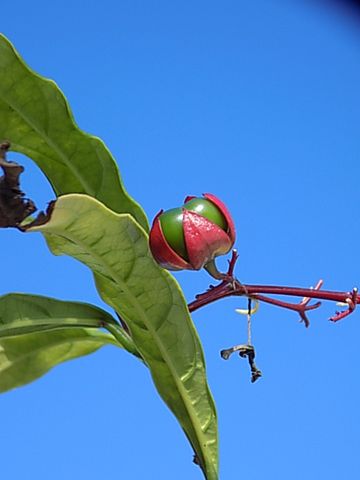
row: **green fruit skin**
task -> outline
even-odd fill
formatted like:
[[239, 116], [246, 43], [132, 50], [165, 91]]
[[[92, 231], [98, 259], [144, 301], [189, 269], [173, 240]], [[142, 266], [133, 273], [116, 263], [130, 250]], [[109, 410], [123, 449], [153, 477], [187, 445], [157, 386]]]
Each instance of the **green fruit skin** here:
[[180, 256], [185, 260], [188, 261], [188, 255], [185, 242], [183, 227], [183, 213], [182, 208], [196, 213], [206, 218], [218, 226], [225, 231], [227, 231], [228, 226], [225, 218], [217, 206], [207, 199], [201, 198], [195, 198], [183, 204], [183, 207], [175, 208], [166, 211], [160, 215], [159, 219], [162, 231], [165, 238], [170, 247]]
[[217, 206], [210, 201], [206, 199], [202, 198], [195, 198], [183, 204], [185, 209], [195, 212], [200, 215], [206, 218], [212, 222], [217, 225], [226, 232], [228, 227], [227, 223], [225, 218]]
[[180, 207], [168, 210], [161, 214], [159, 218], [160, 223], [163, 234], [167, 242], [173, 250], [185, 260], [188, 261], [188, 256], [186, 248], [185, 243], [183, 228], [183, 215], [182, 208]]

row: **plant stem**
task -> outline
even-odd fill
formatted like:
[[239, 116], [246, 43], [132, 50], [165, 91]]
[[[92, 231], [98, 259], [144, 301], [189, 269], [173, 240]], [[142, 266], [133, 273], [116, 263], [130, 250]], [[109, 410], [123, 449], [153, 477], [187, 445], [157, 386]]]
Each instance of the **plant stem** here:
[[[329, 319], [335, 322], [347, 316], [352, 313], [360, 302], [360, 298], [357, 288], [347, 292], [339, 291], [321, 290], [323, 281], [321, 279], [314, 288], [307, 288], [283, 286], [242, 284], [233, 275], [233, 270], [237, 257], [237, 253], [233, 251], [233, 256], [229, 263], [229, 270], [226, 279], [216, 286], [197, 296], [195, 300], [188, 305], [189, 311], [192, 312], [219, 299], [231, 296], [245, 296], [250, 299], [261, 301], [298, 312], [303, 322], [308, 327], [309, 323], [305, 312], [318, 308], [321, 304], [321, 302], [309, 305], [310, 299], [315, 299], [339, 302], [348, 307], [348, 309], [337, 313]], [[267, 295], [278, 295], [304, 297], [299, 303], [291, 303], [269, 297]]]
[[110, 323], [105, 323], [101, 326], [109, 331], [115, 338], [119, 344], [129, 352], [142, 360], [143, 360], [134, 343], [131, 337], [127, 333], [124, 328], [119, 325]]

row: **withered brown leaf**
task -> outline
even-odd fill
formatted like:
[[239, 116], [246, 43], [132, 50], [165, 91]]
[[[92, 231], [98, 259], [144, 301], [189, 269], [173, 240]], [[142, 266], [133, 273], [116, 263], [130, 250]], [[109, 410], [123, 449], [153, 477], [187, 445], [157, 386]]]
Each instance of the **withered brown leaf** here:
[[4, 142], [0, 144], [0, 166], [4, 174], [0, 178], [0, 228], [13, 227], [18, 228], [22, 221], [30, 215], [35, 212], [37, 208], [32, 200], [25, 198], [25, 195], [20, 188], [20, 183], [19, 178], [24, 169], [25, 168], [15, 162], [6, 161], [6, 153], [10, 146], [10, 142]]

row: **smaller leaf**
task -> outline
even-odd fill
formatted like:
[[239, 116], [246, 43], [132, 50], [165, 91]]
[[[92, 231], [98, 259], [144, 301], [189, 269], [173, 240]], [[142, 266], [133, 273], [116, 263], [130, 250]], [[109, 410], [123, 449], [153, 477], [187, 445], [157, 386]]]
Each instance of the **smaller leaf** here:
[[114, 319], [109, 313], [95, 306], [80, 302], [63, 301], [48, 297], [25, 294], [8, 294], [0, 297], [0, 338], [31, 333], [72, 327], [103, 328], [107, 329], [115, 338], [120, 346], [137, 356], [140, 356], [131, 338], [127, 333]]
[[100, 332], [93, 329], [77, 328], [76, 327], [59, 330], [38, 332], [4, 338], [0, 338], [0, 392], [4, 392], [31, 382], [45, 374], [52, 368], [60, 363], [92, 353], [101, 347], [108, 344], [117, 344], [113, 339], [112, 335]]
[[63, 301], [48, 297], [28, 294], [8, 294], [0, 297], [0, 337], [29, 333], [43, 329], [79, 326], [80, 327], [92, 327], [99, 328], [109, 323], [116, 323], [112, 316], [108, 313], [101, 309], [92, 305], [84, 303]]
[[[94, 352], [102, 346], [107, 344], [111, 344], [122, 347], [135, 355], [139, 356], [131, 338], [109, 313], [95, 306], [79, 302], [67, 302], [47, 297], [24, 294], [9, 294], [0, 297], [0, 393], [31, 382], [44, 374], [59, 363]], [[108, 328], [111, 334], [100, 331], [100, 327]]]

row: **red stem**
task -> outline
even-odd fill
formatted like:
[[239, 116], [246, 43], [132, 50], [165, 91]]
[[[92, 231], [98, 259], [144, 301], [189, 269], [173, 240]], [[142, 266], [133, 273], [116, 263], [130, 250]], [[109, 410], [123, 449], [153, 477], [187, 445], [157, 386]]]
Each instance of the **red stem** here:
[[[315, 288], [305, 288], [282, 286], [241, 284], [239, 281], [234, 279], [232, 282], [224, 281], [204, 293], [197, 296], [195, 300], [188, 305], [189, 311], [192, 312], [204, 306], [220, 299], [232, 296], [244, 296], [266, 302], [281, 307], [297, 311], [307, 326], [309, 325], [305, 312], [319, 307], [321, 302], [311, 305], [308, 304], [312, 298], [330, 301], [341, 302], [348, 305], [348, 309], [344, 311], [336, 313], [330, 320], [337, 321], [352, 313], [360, 302], [360, 296], [355, 288], [350, 292], [320, 290], [322, 284], [321, 280]], [[300, 303], [290, 303], [264, 296], [263, 294], [267, 294], [291, 296], [304, 297]]]
[[[247, 291], [250, 295], [254, 293], [272, 294], [277, 295], [282, 295], [304, 297], [315, 298], [325, 300], [340, 302], [345, 302], [351, 296], [352, 292], [344, 292], [324, 290], [318, 290], [311, 288], [305, 288], [282, 286], [260, 285], [243, 285], [243, 289]], [[360, 297], [357, 300], [358, 305], [360, 302]], [[241, 295], [240, 291], [237, 295]]]
[[[196, 299], [188, 305], [189, 312], [192, 312], [219, 299], [231, 296], [243, 296], [295, 311], [299, 314], [306, 327], [309, 327], [309, 321], [306, 315], [306, 312], [317, 308], [321, 305], [320, 301], [310, 305], [309, 303], [313, 298], [344, 303], [348, 307], [345, 311], [337, 312], [329, 319], [334, 322], [344, 318], [353, 312], [358, 304], [360, 304], [360, 297], [356, 288], [349, 292], [329, 291], [320, 290], [324, 281], [320, 280], [314, 288], [304, 288], [283, 286], [261, 285], [249, 285], [240, 283], [234, 276], [234, 269], [238, 256], [237, 251], [233, 250], [229, 265], [228, 272], [219, 276], [222, 277], [221, 283], [216, 286], [212, 286], [205, 292], [196, 296]], [[268, 297], [263, 294], [292, 296], [303, 297], [301, 301], [297, 303], [292, 303], [281, 300]]]

